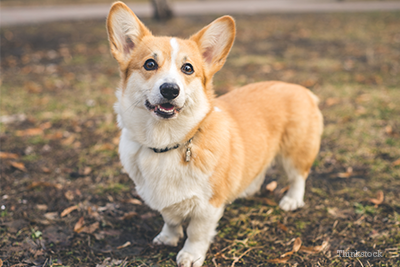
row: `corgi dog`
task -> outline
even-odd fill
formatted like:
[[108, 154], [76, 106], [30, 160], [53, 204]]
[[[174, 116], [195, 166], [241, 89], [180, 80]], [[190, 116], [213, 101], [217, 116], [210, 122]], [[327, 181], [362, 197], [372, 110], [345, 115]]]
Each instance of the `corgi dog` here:
[[254, 83], [215, 98], [212, 83], [214, 74], [222, 68], [233, 44], [236, 32], [234, 19], [229, 16], [220, 17], [187, 39], [154, 36], [129, 8], [123, 2], [116, 2], [112, 6], [107, 19], [107, 29], [112, 54], [119, 64], [121, 79], [115, 109], [121, 133], [119, 148], [120, 159], [123, 166], [135, 184], [137, 192], [149, 207], [160, 212], [165, 222], [160, 233], [154, 238], [153, 243], [176, 246], [183, 235], [182, 223], [188, 220], [187, 238], [176, 259], [179, 267], [202, 266], [211, 242], [216, 233], [216, 228], [225, 206], [237, 198], [249, 196], [259, 191], [269, 167], [274, 160], [281, 163], [288, 177], [290, 188], [280, 202], [280, 206], [284, 211], [294, 210], [304, 205], [305, 181], [319, 149], [323, 125], [323, 120], [318, 105], [318, 98], [306, 88], [298, 85], [274, 81]]

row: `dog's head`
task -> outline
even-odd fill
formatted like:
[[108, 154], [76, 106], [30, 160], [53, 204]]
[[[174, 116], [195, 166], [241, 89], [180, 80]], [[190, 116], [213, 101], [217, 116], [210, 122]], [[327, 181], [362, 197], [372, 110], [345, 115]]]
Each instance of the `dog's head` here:
[[119, 114], [124, 125], [129, 120], [141, 118], [147, 122], [152, 121], [158, 125], [162, 122], [178, 120], [186, 116], [204, 117], [210, 111], [213, 94], [211, 82], [214, 74], [223, 66], [234, 41], [235, 33], [235, 27], [234, 20], [228, 16], [219, 18], [186, 40], [168, 37], [155, 37], [127, 6], [121, 2], [116, 2], [112, 6], [107, 19], [107, 28], [112, 54], [119, 63], [122, 81], [119, 102], [120, 107]]

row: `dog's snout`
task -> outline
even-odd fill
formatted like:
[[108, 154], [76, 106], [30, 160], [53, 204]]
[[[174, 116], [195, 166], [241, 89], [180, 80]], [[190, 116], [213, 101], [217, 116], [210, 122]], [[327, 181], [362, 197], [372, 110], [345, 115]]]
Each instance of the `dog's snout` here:
[[179, 86], [175, 83], [165, 83], [160, 86], [160, 92], [163, 97], [169, 100], [175, 99], [179, 94], [180, 90]]

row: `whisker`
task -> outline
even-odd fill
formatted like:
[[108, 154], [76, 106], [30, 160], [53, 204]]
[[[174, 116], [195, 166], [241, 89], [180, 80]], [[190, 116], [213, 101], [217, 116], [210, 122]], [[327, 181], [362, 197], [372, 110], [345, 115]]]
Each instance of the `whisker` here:
[[128, 110], [132, 108], [132, 111], [143, 101], [139, 100], [135, 102], [122, 112], [125, 112], [123, 113], [130, 111]]

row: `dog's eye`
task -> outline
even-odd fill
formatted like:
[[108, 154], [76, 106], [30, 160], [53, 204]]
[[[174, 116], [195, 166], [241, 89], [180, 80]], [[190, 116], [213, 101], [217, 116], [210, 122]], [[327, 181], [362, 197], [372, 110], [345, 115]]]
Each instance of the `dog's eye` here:
[[181, 67], [181, 71], [186, 74], [189, 75], [191, 75], [194, 71], [193, 66], [191, 64], [187, 63], [186, 63]]
[[156, 70], [158, 67], [157, 62], [156, 64], [155, 60], [151, 59], [149, 59], [145, 62], [144, 67], [145, 69], [149, 71], [154, 70]]

